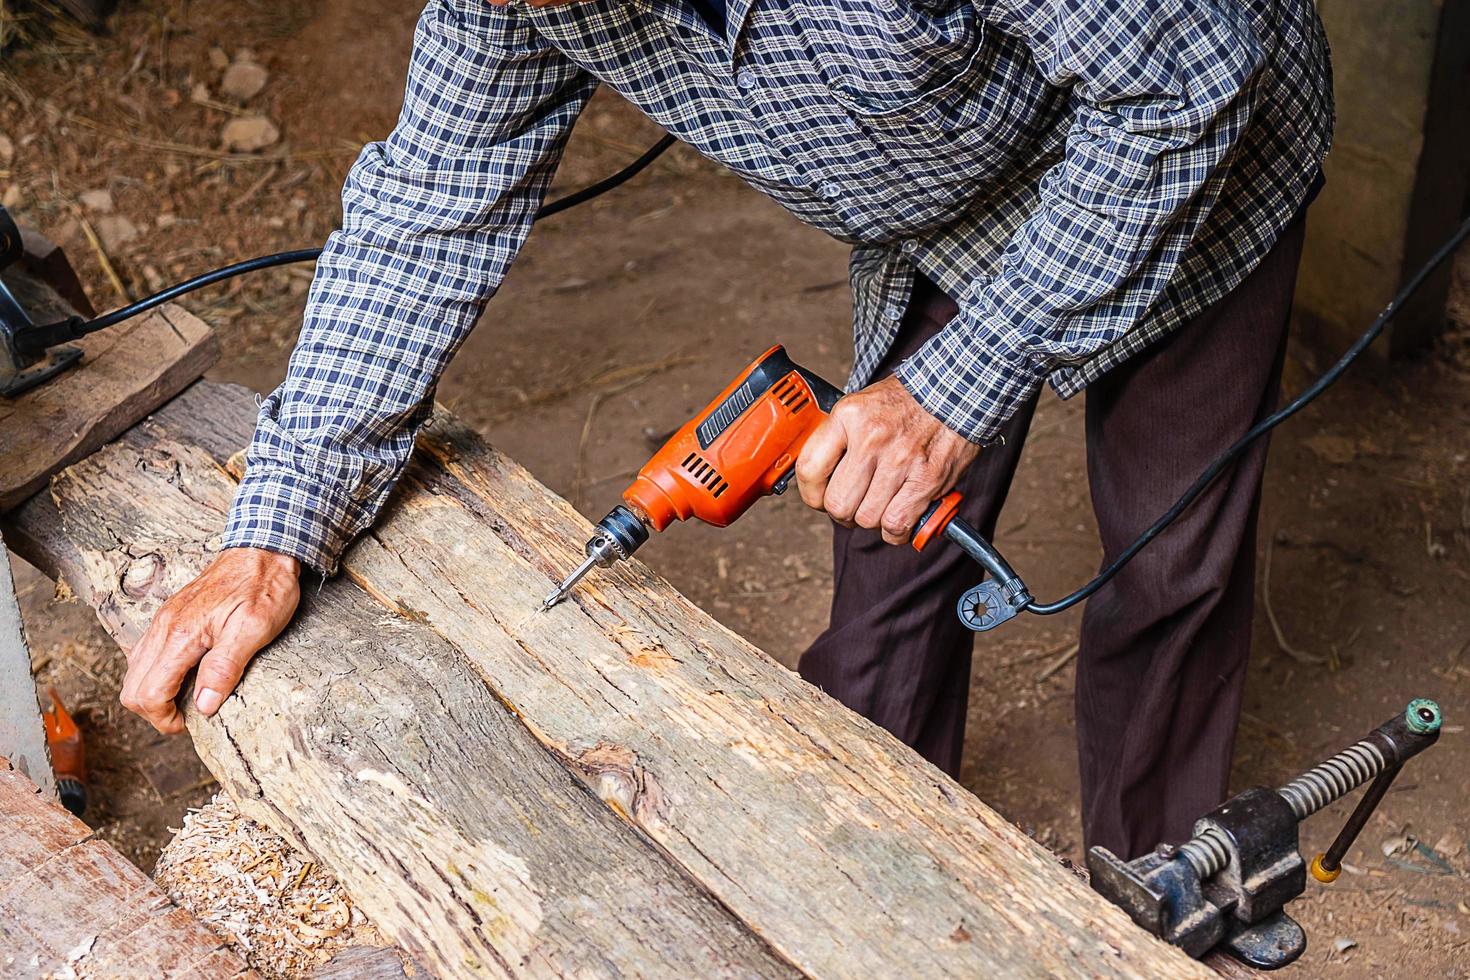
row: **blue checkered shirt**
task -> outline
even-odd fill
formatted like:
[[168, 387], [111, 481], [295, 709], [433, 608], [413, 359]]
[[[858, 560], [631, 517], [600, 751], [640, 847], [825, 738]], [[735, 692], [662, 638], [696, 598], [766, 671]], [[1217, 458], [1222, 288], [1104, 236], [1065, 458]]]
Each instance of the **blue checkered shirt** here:
[[418, 25], [403, 111], [391, 135], [364, 148], [345, 183], [343, 227], [328, 240], [285, 382], [265, 400], [223, 543], [282, 551], [330, 573], [346, 543], [372, 521], [408, 457], [442, 372], [508, 271], [531, 226], [575, 120], [600, 82], [809, 224], [851, 244], [855, 358], [848, 389], [865, 385], [892, 343], [918, 269], [959, 301], [957, 318], [898, 368], [898, 378], [929, 413], [981, 445], [1048, 380], [1066, 397], [1220, 299], [1263, 257], [1305, 198], [1329, 145], [1333, 119], [1328, 51], [1311, 0], [729, 0], [726, 34], [717, 36], [686, 0], [598, 0], [541, 8], [491, 6], [479, 0], [431, 0]]

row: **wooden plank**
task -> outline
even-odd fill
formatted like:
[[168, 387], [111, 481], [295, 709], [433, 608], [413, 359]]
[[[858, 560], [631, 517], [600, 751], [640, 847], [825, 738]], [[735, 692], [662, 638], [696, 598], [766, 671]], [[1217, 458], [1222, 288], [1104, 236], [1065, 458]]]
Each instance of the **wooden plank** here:
[[39, 786], [48, 796], [56, 790], [32, 669], [32, 662], [24, 634], [8, 556], [0, 548], [0, 754], [13, 760], [13, 765]]
[[[169, 304], [147, 315], [99, 332], [76, 342], [85, 352], [79, 364], [45, 384], [14, 399], [0, 398], [0, 512], [10, 509], [44, 486], [49, 476], [112, 439], [202, 375], [218, 358], [218, 345], [211, 328], [179, 306]], [[54, 291], [20, 270], [6, 270], [5, 279], [37, 322], [70, 315], [71, 309]]]
[[[483, 782], [508, 763], [527, 772], [535, 753], [517, 741], [525, 731], [616, 817], [708, 892], [788, 961], [812, 975], [1209, 977], [1209, 971], [1140, 931], [1026, 836], [879, 728], [852, 714], [716, 623], [638, 563], [597, 576], [551, 613], [534, 612], [551, 582], [577, 559], [590, 527], [577, 513], [466, 429], [440, 415], [384, 521], [347, 556], [347, 575], [400, 615], [368, 630], [341, 580], [327, 584], [295, 627], [253, 665], [242, 692], [213, 723], [188, 718], [202, 754], [232, 793], [258, 808], [259, 818], [318, 853], [389, 937], [417, 954], [397, 902], [422, 924], [428, 910], [454, 923], [462, 910], [396, 885], [374, 897], [372, 878], [424, 860], [486, 875], [545, 838], [577, 851], [542, 802], [517, 814], [537, 834], [512, 834], [509, 819], [468, 834], [450, 799], [483, 814], [529, 778], [522, 772], [505, 789], [457, 785], [467, 771]], [[210, 459], [191, 444], [218, 436], [173, 427], [164, 414], [53, 482], [65, 541], [53, 541], [57, 520], [39, 513], [52, 503], [37, 497], [15, 519], [37, 560], [58, 565], [126, 645], [154, 607], [205, 559], [229, 493]], [[525, 932], [512, 879], [494, 895], [513, 941]], [[596, 848], [619, 877], [629, 869], [606, 851], [620, 827], [598, 825]], [[190, 412], [202, 424], [250, 408], [242, 399]], [[220, 389], [200, 384], [174, 404], [211, 400]], [[487, 972], [543, 972], [504, 956]], [[469, 736], [496, 747], [467, 758], [457, 740]], [[387, 690], [371, 686], [380, 655], [389, 663]], [[495, 729], [497, 701], [523, 723]], [[596, 934], [608, 929], [605, 912], [582, 923]], [[416, 701], [424, 686], [440, 694], [436, 704]], [[435, 949], [427, 964], [442, 969], [443, 952]], [[303, 791], [330, 784], [337, 794]]]
[[[302, 612], [212, 724], [190, 713], [189, 725], [201, 755], [246, 815], [272, 827], [327, 866], [379, 929], [439, 975], [491, 974], [791, 977], [796, 972], [589, 794], [485, 686], [444, 639], [422, 625], [392, 615], [350, 582], [342, 578], [306, 592]], [[125, 646], [134, 642], [158, 605], [206, 563], [234, 488], [214, 457], [171, 434], [175, 422], [251, 412], [252, 399], [242, 390], [201, 385], [120, 440], [55, 479], [52, 493], [74, 549], [61, 559], [67, 578]], [[17, 512], [26, 527], [50, 526], [27, 517], [55, 505], [42, 494]], [[212, 410], [200, 406], [210, 392], [228, 395]]]
[[7, 977], [76, 976], [159, 978], [171, 977], [242, 978], [256, 975], [196, 919], [175, 906], [143, 873], [54, 802], [42, 796], [36, 785], [0, 758], [0, 973]]

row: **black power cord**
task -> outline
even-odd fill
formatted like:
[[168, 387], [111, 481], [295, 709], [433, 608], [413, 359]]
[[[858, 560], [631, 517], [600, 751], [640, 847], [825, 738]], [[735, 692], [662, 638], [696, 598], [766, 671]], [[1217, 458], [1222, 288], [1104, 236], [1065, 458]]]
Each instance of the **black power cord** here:
[[[77, 317], [57, 323], [37, 326], [15, 334], [14, 345], [23, 354], [39, 354], [51, 347], [71, 341], [114, 325], [193, 291], [245, 274], [283, 265], [314, 261], [323, 253], [321, 247], [281, 252], [249, 259], [213, 270], [172, 286], [121, 308], [88, 320]], [[543, 205], [535, 214], [533, 221], [538, 221], [586, 202], [620, 186], [644, 170], [676, 142], [676, 137], [666, 134], [635, 160], [611, 176]]]
[[1368, 328], [1348, 349], [1334, 365], [1288, 404], [1258, 422], [1213, 461], [1175, 503], [1097, 575], [1077, 590], [1054, 602], [1040, 603], [1033, 600], [1021, 608], [1036, 615], [1052, 615], [1068, 609], [1089, 598], [1105, 585], [1144, 548], [1180, 516], [1243, 452], [1252, 442], [1301, 411], [1341, 377], [1346, 370], [1381, 334], [1385, 328], [1435, 269], [1450, 257], [1470, 235], [1470, 219], [1466, 219], [1405, 284]]

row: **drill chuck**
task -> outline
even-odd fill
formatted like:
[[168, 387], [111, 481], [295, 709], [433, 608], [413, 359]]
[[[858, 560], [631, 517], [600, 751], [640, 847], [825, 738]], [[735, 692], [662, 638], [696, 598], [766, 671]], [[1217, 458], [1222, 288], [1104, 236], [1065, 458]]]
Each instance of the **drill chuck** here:
[[609, 541], [617, 553], [617, 558], [625, 559], [631, 556], [650, 536], [647, 526], [627, 506], [620, 504], [615, 507], [596, 525], [598, 529]]

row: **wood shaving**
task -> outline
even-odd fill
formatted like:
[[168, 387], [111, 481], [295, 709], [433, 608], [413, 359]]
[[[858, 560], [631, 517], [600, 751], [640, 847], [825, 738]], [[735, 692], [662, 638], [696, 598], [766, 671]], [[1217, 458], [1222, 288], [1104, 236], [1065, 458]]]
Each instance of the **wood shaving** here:
[[322, 867], [269, 829], [241, 816], [229, 796], [219, 792], [208, 804], [185, 815], [183, 826], [163, 850], [153, 876], [176, 903], [188, 910], [228, 942], [264, 977], [280, 980], [302, 979], [348, 945], [383, 945], [387, 943], [340, 886]]

